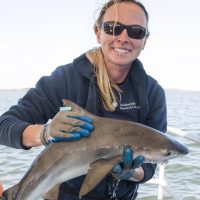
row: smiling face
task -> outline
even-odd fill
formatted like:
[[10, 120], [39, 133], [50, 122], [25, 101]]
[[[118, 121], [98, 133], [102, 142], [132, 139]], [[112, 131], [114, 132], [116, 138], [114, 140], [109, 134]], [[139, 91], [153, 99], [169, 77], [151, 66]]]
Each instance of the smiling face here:
[[[101, 46], [107, 68], [119, 67], [122, 68], [130, 68], [132, 62], [138, 57], [145, 45], [147, 39], [147, 35], [142, 39], [133, 39], [128, 36], [126, 28], [123, 30], [121, 34], [117, 36], [106, 34], [102, 28], [98, 28], [96, 31], [97, 42], [102, 45]], [[133, 3], [129, 2], [124, 2], [116, 4], [109, 7], [106, 11], [102, 19], [102, 23], [107, 22], [116, 21], [122, 24], [127, 25], [138, 25], [143, 27], [147, 29], [147, 20], [144, 11], [137, 5]]]

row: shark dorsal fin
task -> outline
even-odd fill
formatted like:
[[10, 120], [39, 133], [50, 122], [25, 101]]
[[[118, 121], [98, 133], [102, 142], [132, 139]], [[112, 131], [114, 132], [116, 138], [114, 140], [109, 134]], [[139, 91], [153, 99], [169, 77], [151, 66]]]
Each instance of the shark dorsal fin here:
[[115, 165], [121, 161], [121, 156], [117, 156], [107, 159], [101, 159], [94, 162], [90, 165], [90, 169], [89, 169], [84, 181], [81, 188], [79, 195], [81, 197], [85, 195], [89, 192], [102, 181], [105, 176], [109, 174], [112, 169], [114, 165]]

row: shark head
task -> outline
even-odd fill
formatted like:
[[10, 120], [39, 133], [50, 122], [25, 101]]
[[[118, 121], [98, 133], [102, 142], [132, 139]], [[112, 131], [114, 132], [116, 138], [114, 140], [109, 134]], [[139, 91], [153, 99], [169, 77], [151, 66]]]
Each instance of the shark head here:
[[[189, 152], [188, 148], [183, 144], [173, 138], [168, 135], [163, 134], [164, 140], [159, 140], [154, 142], [154, 144], [151, 142], [148, 146], [148, 143], [145, 147], [145, 145], [141, 146], [143, 147], [135, 148], [136, 157], [138, 155], [143, 155], [145, 158], [145, 163], [163, 163], [167, 162], [172, 159], [177, 157], [187, 155]], [[134, 150], [134, 144], [132, 147], [133, 147]]]

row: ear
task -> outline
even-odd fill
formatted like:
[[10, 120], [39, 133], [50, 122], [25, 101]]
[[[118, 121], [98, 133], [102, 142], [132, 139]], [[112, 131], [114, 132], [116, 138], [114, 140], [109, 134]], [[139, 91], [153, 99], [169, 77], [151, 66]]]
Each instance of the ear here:
[[147, 35], [144, 40], [143, 47], [142, 45], [142, 50], [144, 50], [144, 48], [145, 48], [148, 37]]
[[95, 32], [96, 36], [96, 41], [97, 39], [98, 44], [101, 44], [101, 30], [97, 28], [96, 28]]

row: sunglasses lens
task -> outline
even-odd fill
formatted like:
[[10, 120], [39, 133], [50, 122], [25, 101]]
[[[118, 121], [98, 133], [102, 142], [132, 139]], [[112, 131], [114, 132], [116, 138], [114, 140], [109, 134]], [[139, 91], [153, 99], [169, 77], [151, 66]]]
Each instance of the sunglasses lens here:
[[112, 27], [107, 23], [103, 23], [103, 26], [102, 26], [105, 33], [110, 35], [114, 34], [112, 33], [113, 31], [114, 30], [110, 28]]
[[114, 36], [120, 35], [123, 30], [123, 29], [120, 24], [110, 23], [103, 23], [103, 29], [105, 33], [111, 35], [116, 35]]
[[119, 24], [115, 24], [114, 27], [114, 35], [117, 36], [121, 34], [124, 28], [123, 26]]
[[146, 30], [142, 27], [137, 26], [133, 26], [128, 28], [128, 33], [129, 37], [133, 38], [134, 39], [140, 39], [144, 38], [146, 34]]

